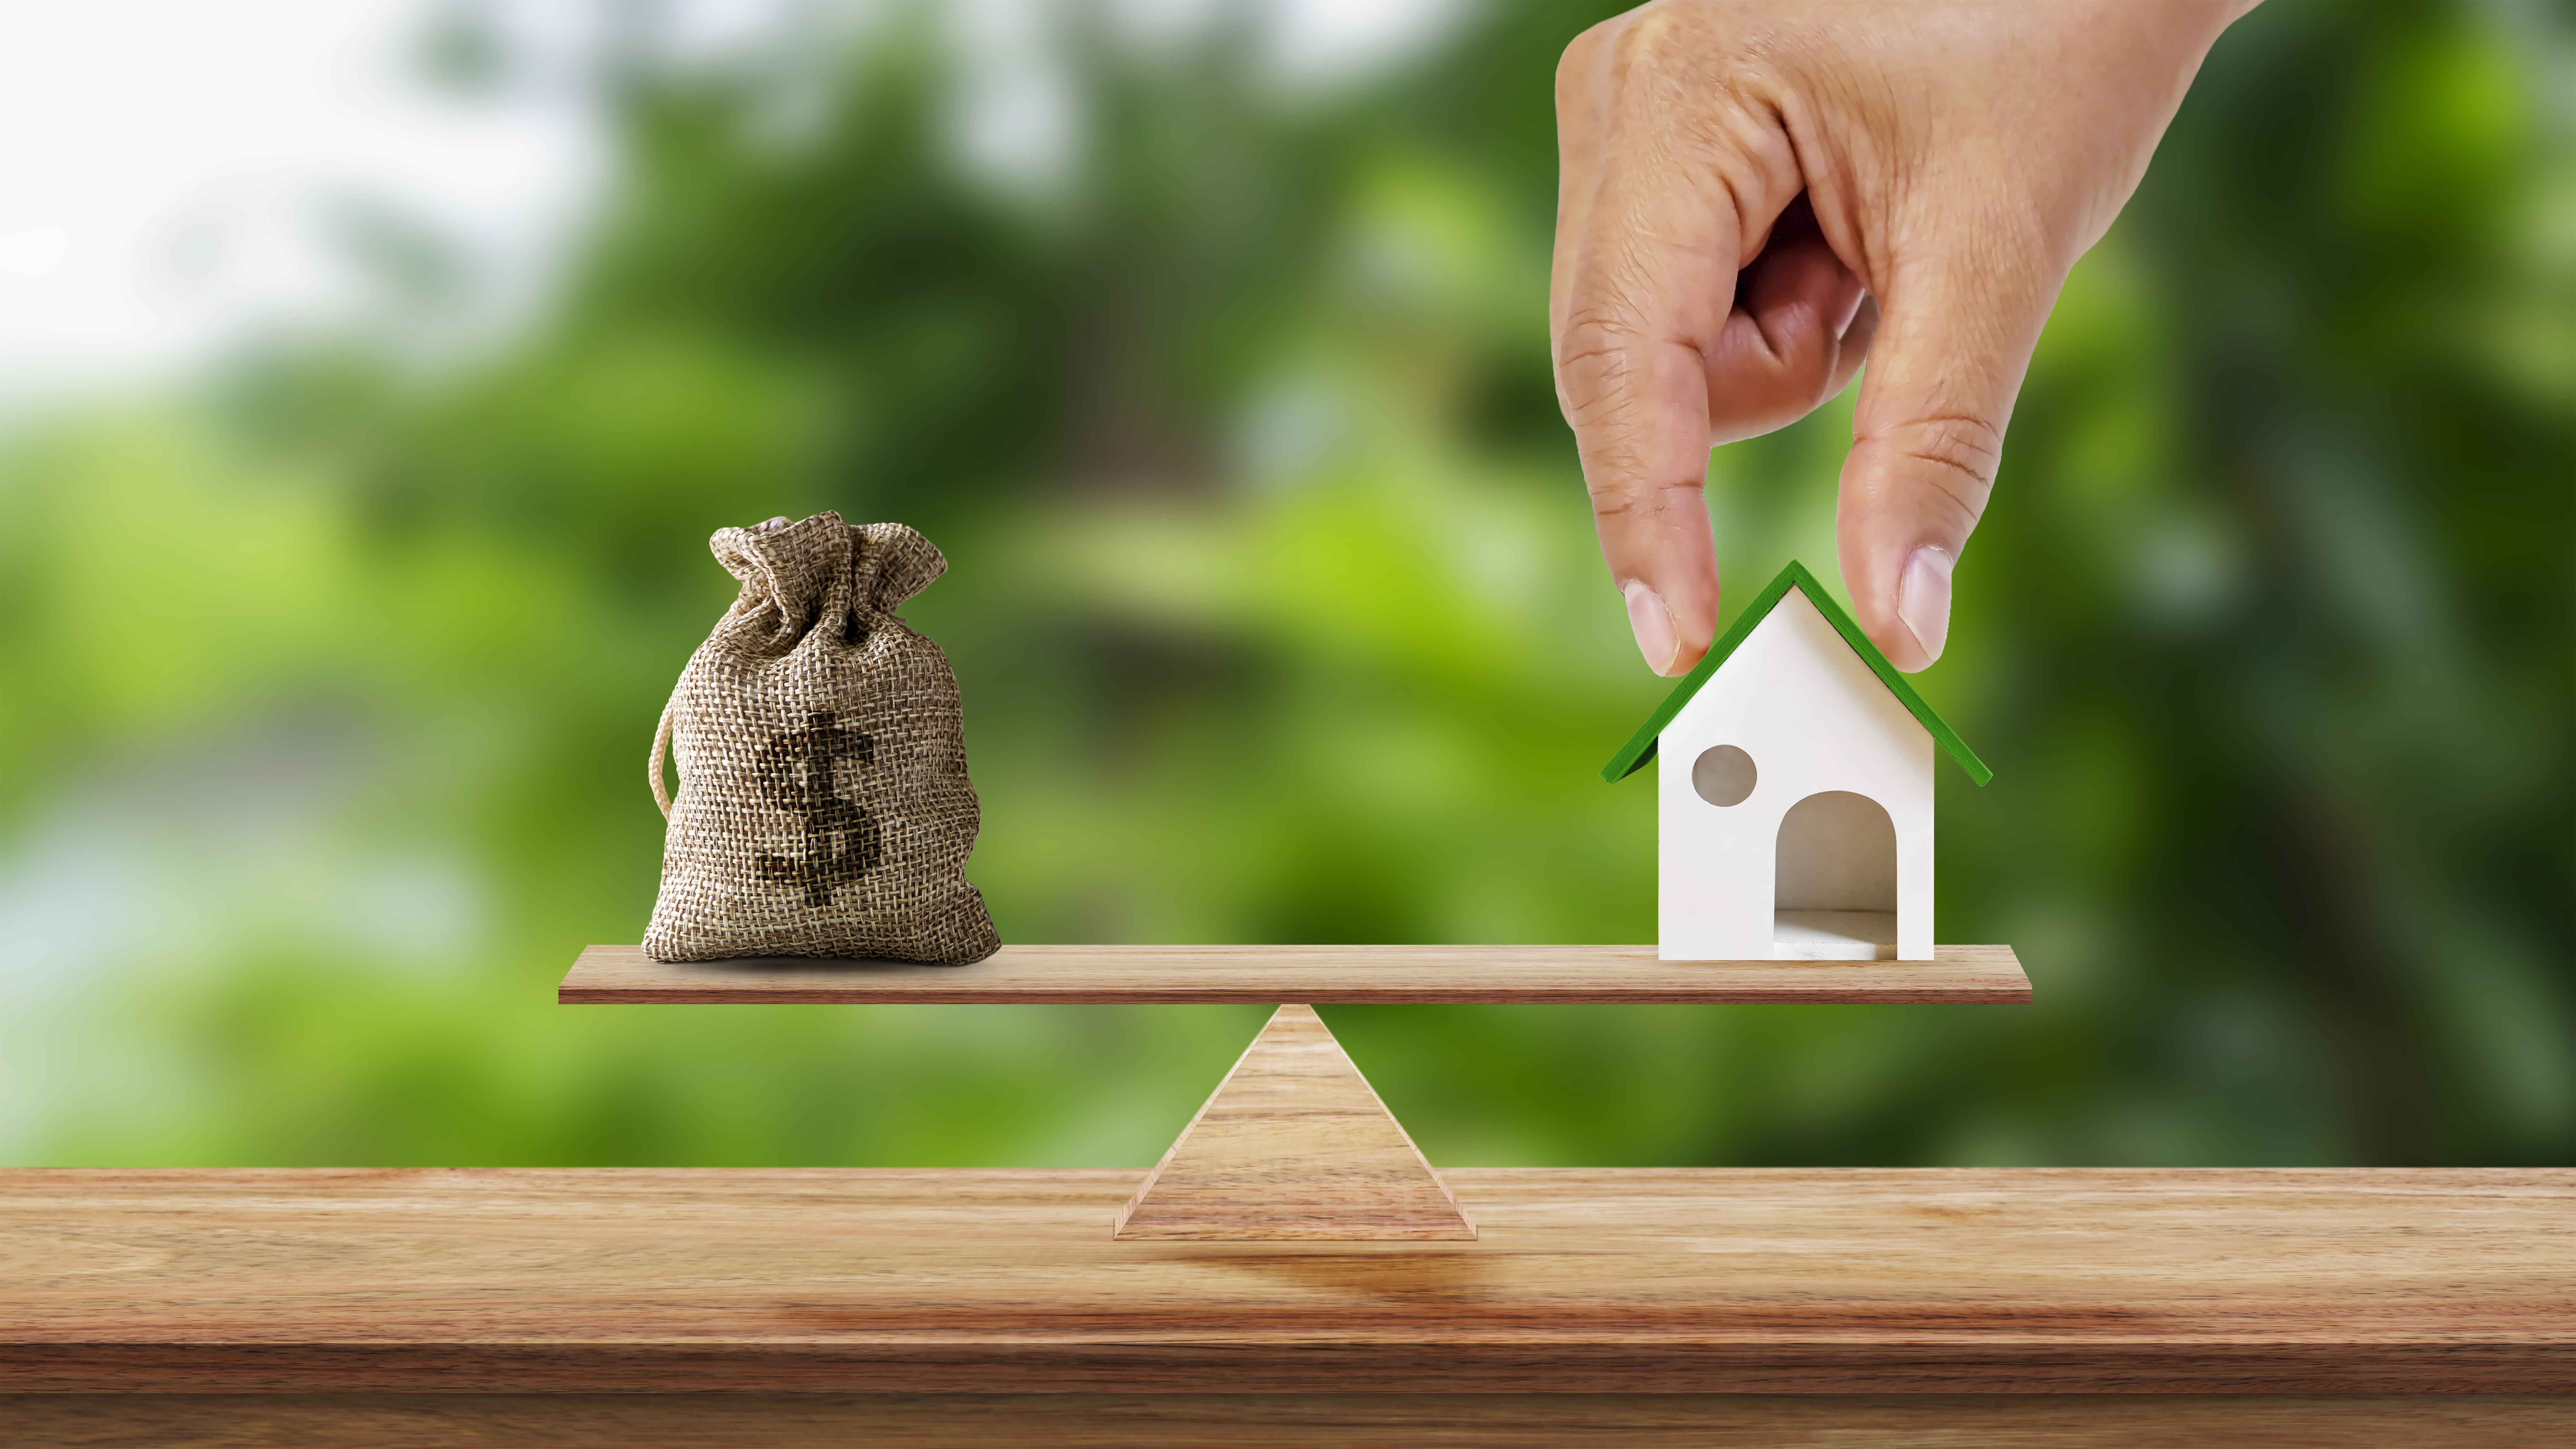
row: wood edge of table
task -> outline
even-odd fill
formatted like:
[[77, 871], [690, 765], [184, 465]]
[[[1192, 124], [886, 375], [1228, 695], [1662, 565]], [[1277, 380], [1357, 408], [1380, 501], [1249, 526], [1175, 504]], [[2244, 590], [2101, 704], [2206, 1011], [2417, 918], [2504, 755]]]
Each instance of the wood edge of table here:
[[1611, 1442], [1628, 1449], [1889, 1449], [1935, 1442], [2010, 1449], [2166, 1449], [2173, 1444], [2218, 1444], [2254, 1449], [2524, 1449], [2533, 1444], [2576, 1442], [2576, 1396], [2504, 1395], [2021, 1394], [1608, 1395], [1571, 1393], [1253, 1394], [1217, 1390], [1181, 1394], [1085, 1393], [818, 1394], [720, 1391], [674, 1394], [408, 1392], [0, 1395], [13, 1449], [304, 1444], [400, 1449], [542, 1443], [556, 1449], [706, 1449], [715, 1444], [759, 1444], [768, 1449], [844, 1449], [853, 1444], [920, 1449], [975, 1449], [1008, 1442], [1095, 1449], [1405, 1449], [1428, 1443], [1528, 1449]]
[[[1937, 951], [1999, 952], [2000, 962], [1857, 963], [1878, 972], [1919, 966], [1930, 979], [1919, 984], [1785, 983], [1775, 977], [1784, 966], [1828, 975], [1837, 963], [1731, 962], [1657, 963], [1661, 971], [1692, 966], [1762, 972], [1765, 980], [1681, 984], [1665, 974], [1643, 982], [1622, 982], [1608, 973], [1598, 980], [1456, 985], [1387, 973], [1385, 983], [1313, 982], [1292, 968], [1268, 983], [1229, 976], [1214, 981], [1106, 982], [1069, 979], [1063, 984], [979, 982], [970, 974], [976, 967], [922, 967], [905, 963], [827, 962], [776, 967], [777, 977], [756, 980], [711, 978], [701, 984], [590, 983], [581, 979], [599, 951], [637, 951], [631, 944], [585, 946], [557, 988], [557, 1004], [1218, 1004], [1275, 1005], [1289, 1000], [1312, 1005], [1413, 1004], [1604, 1004], [2023, 1005], [2034, 1000], [2030, 979], [2009, 945], [1943, 946]], [[854, 977], [851, 966], [885, 969], [887, 978], [876, 983]], [[813, 979], [800, 982], [785, 978], [791, 972], [812, 972]], [[1351, 947], [1355, 951], [1402, 951], [1402, 947]], [[672, 963], [672, 970], [723, 963]], [[1144, 955], [1176, 948], [1137, 947]]]
[[[598, 1213], [637, 1223], [640, 1209], [724, 1187], [738, 1203], [770, 1204], [770, 1170], [289, 1169], [123, 1171], [19, 1169], [0, 1173], [0, 1192], [168, 1194], [170, 1228], [226, 1252], [272, 1252], [283, 1226], [303, 1248], [373, 1244], [361, 1259], [408, 1273], [415, 1259], [385, 1246], [420, 1238], [425, 1220], [500, 1236], [513, 1279], [481, 1285], [511, 1315], [563, 1315], [565, 1324], [485, 1322], [480, 1311], [384, 1334], [285, 1333], [230, 1299], [226, 1322], [189, 1327], [103, 1322], [70, 1334], [35, 1323], [0, 1334], [0, 1393], [365, 1391], [600, 1392], [1195, 1392], [1216, 1383], [1260, 1392], [1861, 1393], [2576, 1393], [2576, 1331], [2552, 1313], [2466, 1328], [2437, 1311], [2394, 1323], [2367, 1312], [2217, 1329], [2145, 1318], [2123, 1324], [2025, 1319], [2008, 1305], [1967, 1326], [1941, 1316], [1868, 1328], [1784, 1322], [1770, 1330], [1584, 1319], [1461, 1325], [1433, 1311], [1410, 1323], [1405, 1304], [1437, 1304], [1463, 1280], [1443, 1265], [1528, 1245], [1126, 1244], [1136, 1263], [1264, 1264], [1319, 1283], [1350, 1282], [1356, 1256], [1376, 1260], [1363, 1279], [1411, 1264], [1426, 1275], [1403, 1291], [1355, 1303], [1361, 1322], [1327, 1334], [1306, 1322], [1263, 1333], [1259, 1310], [1166, 1331], [1146, 1322], [1054, 1323], [1051, 1338], [1010, 1327], [848, 1322], [816, 1333], [585, 1318], [560, 1252], [526, 1252]], [[2115, 1208], [2163, 1178], [2220, 1207], [2251, 1177], [2278, 1214], [2335, 1183], [2370, 1184], [2397, 1219], [2444, 1220], [2460, 1202], [2493, 1204], [2500, 1191], [2540, 1206], [2571, 1201], [2576, 1172], [2562, 1169], [1772, 1169], [1464, 1169], [1443, 1175], [1518, 1190], [1526, 1205], [1544, 1205], [1570, 1186], [1617, 1186], [1642, 1205], [1732, 1179], [1860, 1179], [1864, 1199], [1916, 1201], [1918, 1178], [1959, 1178], [1979, 1200], [2017, 1182], [2057, 1214], [2070, 1187]], [[1050, 1217], [1099, 1215], [1075, 1254], [1030, 1260], [1039, 1282], [1049, 1262], [1103, 1264], [1108, 1213], [1134, 1169], [793, 1169], [794, 1202], [811, 1211], [846, 1186], [898, 1178], [887, 1211], [918, 1214], [924, 1187], [961, 1181], [1047, 1202]], [[747, 1290], [808, 1311], [835, 1297], [770, 1273]], [[326, 1321], [366, 1295], [364, 1282], [332, 1285], [312, 1306]], [[318, 1216], [290, 1190], [297, 1180], [330, 1185], [333, 1211]], [[140, 1205], [129, 1202], [88, 1229], [117, 1241]], [[703, 1233], [724, 1214], [717, 1201], [679, 1217]], [[2518, 1218], [2526, 1238], [2564, 1220], [2563, 1207], [2544, 1219]], [[940, 1193], [968, 1214], [992, 1195]], [[130, 1292], [111, 1274], [83, 1278], [104, 1293]], [[1850, 1198], [1849, 1187], [1811, 1183], [1818, 1200]], [[2363, 1311], [2374, 1297], [2366, 1282], [2342, 1295]], [[1078, 1183], [1082, 1201], [1069, 1204], [1051, 1184]], [[287, 1286], [279, 1302], [306, 1303], [310, 1289]], [[1843, 1294], [1878, 1319], [1882, 1300]], [[385, 1218], [376, 1200], [402, 1202], [405, 1216]], [[2313, 1241], [2350, 1236], [2346, 1222]]]
[[2547, 1346], [2495, 1350], [2432, 1342], [2354, 1352], [2338, 1345], [2258, 1343], [2162, 1355], [2113, 1344], [2088, 1354], [1997, 1344], [1985, 1352], [1928, 1351], [1891, 1363], [1881, 1353], [1644, 1351], [1610, 1343], [1579, 1352], [1543, 1346], [1458, 1348], [1448, 1343], [1407, 1341], [1266, 1346], [1110, 1344], [991, 1353], [954, 1349], [867, 1353], [710, 1339], [681, 1342], [272, 1344], [104, 1343], [0, 1350], [0, 1395], [91, 1393], [412, 1392], [682, 1394], [717, 1392], [984, 1394], [1180, 1393], [1245, 1392], [1269, 1395], [1535, 1392], [1581, 1394], [2377, 1395], [2576, 1394], [2567, 1352]]

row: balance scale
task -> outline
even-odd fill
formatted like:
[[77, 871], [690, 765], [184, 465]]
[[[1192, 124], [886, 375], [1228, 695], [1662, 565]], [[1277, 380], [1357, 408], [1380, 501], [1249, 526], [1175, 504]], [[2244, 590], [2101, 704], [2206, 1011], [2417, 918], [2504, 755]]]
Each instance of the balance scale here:
[[1282, 1003], [1107, 1229], [1117, 1239], [1202, 1239], [1259, 1241], [1476, 1240], [1475, 1216], [1424, 1158], [1314, 1011], [1315, 1003], [2027, 1003], [2031, 985], [2009, 946], [1942, 946], [1931, 961], [1662, 961], [1652, 946], [1006, 946], [987, 960], [963, 967], [785, 958], [662, 964], [633, 946], [589, 946], [558, 989], [561, 1003]]

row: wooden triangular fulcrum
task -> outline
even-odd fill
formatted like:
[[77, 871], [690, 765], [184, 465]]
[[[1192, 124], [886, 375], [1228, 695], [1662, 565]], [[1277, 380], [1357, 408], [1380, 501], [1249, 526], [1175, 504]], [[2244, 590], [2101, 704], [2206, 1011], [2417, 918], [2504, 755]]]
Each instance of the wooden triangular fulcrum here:
[[1282, 1005], [1120, 1213], [1114, 1236], [1119, 1239], [1355, 1240], [1464, 1240], [1478, 1235], [1456, 1200], [1309, 1005]]

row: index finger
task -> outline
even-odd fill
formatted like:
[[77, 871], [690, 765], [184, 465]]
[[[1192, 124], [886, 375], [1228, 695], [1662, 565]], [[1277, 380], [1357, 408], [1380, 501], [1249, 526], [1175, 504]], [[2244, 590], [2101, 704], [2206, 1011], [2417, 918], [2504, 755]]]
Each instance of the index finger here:
[[1668, 108], [1707, 100], [1667, 95], [1670, 77], [1641, 71], [1604, 43], [1584, 64], [1595, 68], [1564, 139], [1565, 183], [1551, 295], [1559, 399], [1576, 437], [1605, 561], [1625, 597], [1640, 650], [1659, 674], [1681, 673], [1702, 657], [1714, 633], [1720, 586], [1703, 491], [1710, 442], [1708, 360], [1727, 321], [1749, 231], [1762, 232], [1798, 192], [1796, 164], [1784, 137], [1742, 114], [1697, 134], [1702, 145], [1676, 155]]

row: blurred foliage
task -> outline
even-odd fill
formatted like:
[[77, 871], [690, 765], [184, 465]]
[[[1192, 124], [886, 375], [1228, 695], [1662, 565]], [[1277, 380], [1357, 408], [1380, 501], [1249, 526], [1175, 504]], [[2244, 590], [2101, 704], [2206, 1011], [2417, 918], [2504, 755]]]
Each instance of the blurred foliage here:
[[[664, 691], [733, 590], [700, 543], [714, 527], [824, 507], [921, 526], [953, 562], [912, 614], [961, 674], [985, 828], [972, 868], [1009, 940], [1640, 941], [1653, 936], [1653, 791], [1592, 774], [1661, 692], [1626, 640], [1548, 381], [1544, 305], [1554, 174], [1549, 75], [1578, 7], [1481, 8], [1394, 72], [1327, 85], [1279, 80], [1252, 10], [1179, 38], [1137, 39], [1082, 6], [1042, 12], [1070, 114], [1059, 155], [1025, 175], [965, 160], [955, 122], [977, 60], [927, 9], [830, 17], [718, 58], [614, 46], [595, 71], [620, 177], [543, 318], [483, 358], [427, 369], [380, 336], [276, 344], [181, 397], [20, 421], [0, 466], [0, 1153], [19, 1163], [1147, 1163], [1260, 1019], [1223, 1008], [556, 1008], [551, 989], [581, 943], [636, 939], [654, 891], [660, 832], [639, 768]], [[1988, 789], [1942, 774], [1941, 937], [2015, 943], [2039, 988], [2030, 1008], [1341, 1008], [1327, 1016], [1436, 1161], [1455, 1163], [2563, 1163], [2576, 1153], [2576, 723], [2566, 556], [2576, 458], [2576, 20], [2562, 7], [2273, 4], [2222, 40], [2125, 219], [2076, 273], [2029, 376], [1991, 514], [1963, 563], [1950, 654], [1919, 683], [1999, 771]], [[1825, 570], [1849, 402], [1712, 460], [1719, 554], [1738, 595], [1793, 555]], [[508, 71], [505, 36], [437, 29], [435, 67], [478, 95]]]

